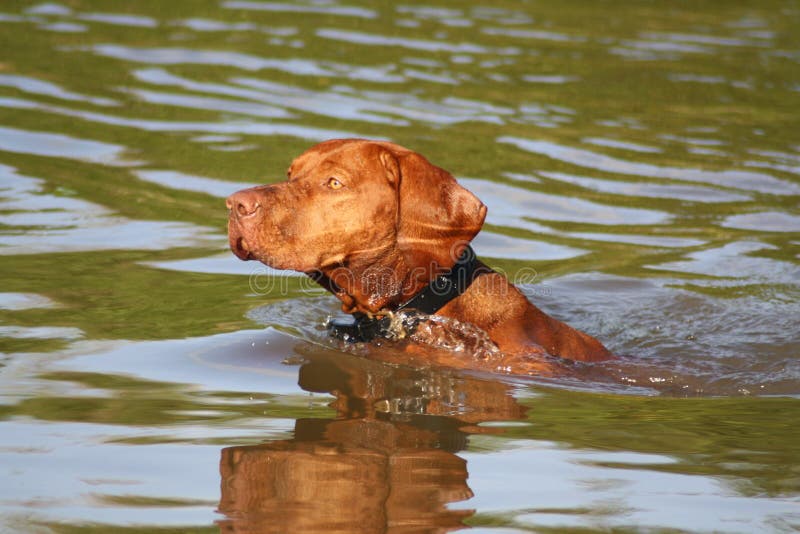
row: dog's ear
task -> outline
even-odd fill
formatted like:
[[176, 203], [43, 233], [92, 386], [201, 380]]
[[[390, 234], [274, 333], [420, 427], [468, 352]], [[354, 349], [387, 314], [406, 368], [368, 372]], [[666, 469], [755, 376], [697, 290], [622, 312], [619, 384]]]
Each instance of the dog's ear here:
[[474, 195], [459, 184], [450, 173], [432, 164], [422, 156], [410, 150], [392, 154], [396, 167], [389, 161], [382, 162], [390, 169], [389, 176], [396, 176], [398, 193], [397, 234], [398, 245], [410, 268], [432, 268], [434, 272], [451, 269], [468, 244], [481, 229], [487, 212], [486, 206]]

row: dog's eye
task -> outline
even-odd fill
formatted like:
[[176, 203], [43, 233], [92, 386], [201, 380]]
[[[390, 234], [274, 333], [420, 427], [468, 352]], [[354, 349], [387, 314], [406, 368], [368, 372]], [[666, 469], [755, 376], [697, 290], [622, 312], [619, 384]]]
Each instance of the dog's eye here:
[[327, 186], [331, 189], [336, 190], [340, 189], [345, 185], [335, 177], [330, 177], [327, 182]]

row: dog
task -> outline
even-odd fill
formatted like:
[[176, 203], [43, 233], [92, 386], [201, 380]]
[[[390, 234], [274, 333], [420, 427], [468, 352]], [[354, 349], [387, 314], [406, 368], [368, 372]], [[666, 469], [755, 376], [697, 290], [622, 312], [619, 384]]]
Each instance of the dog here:
[[[489, 338], [505, 358], [497, 367], [511, 373], [548, 374], [552, 368], [552, 357], [583, 362], [598, 362], [615, 357], [597, 339], [543, 313], [503, 276], [476, 259], [469, 244], [482, 227], [487, 211], [486, 206], [451, 175], [416, 152], [390, 142], [361, 139], [332, 139], [313, 146], [294, 160], [287, 171], [287, 181], [238, 191], [227, 199], [229, 244], [234, 254], [242, 260], [256, 260], [276, 269], [288, 269], [306, 273], [341, 300], [342, 311], [356, 317], [353, 325], [331, 328], [340, 337], [361, 340], [383, 335], [393, 311], [418, 312], [429, 318], [447, 319], [472, 326]], [[430, 320], [411, 321], [410, 329], [435, 330]], [[469, 367], [461, 358], [459, 366]]]

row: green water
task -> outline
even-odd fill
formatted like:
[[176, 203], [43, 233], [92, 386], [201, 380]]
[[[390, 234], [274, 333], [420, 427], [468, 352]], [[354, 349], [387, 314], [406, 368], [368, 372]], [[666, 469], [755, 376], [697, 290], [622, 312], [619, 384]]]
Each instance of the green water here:
[[[800, 208], [800, 2], [726, 2], [361, 2], [7, 2], [0, 4], [0, 483], [0, 532], [170, 532], [431, 531], [475, 527], [483, 531], [596, 531], [788, 532], [800, 529]], [[596, 336], [623, 358], [603, 368], [618, 380], [535, 381], [383, 364], [333, 347], [320, 326], [337, 305], [301, 279], [240, 262], [227, 251], [225, 196], [245, 185], [280, 181], [291, 159], [319, 140], [345, 136], [389, 139], [418, 151], [453, 174], [489, 206], [489, 216], [474, 248], [489, 264], [506, 272], [544, 310]]]

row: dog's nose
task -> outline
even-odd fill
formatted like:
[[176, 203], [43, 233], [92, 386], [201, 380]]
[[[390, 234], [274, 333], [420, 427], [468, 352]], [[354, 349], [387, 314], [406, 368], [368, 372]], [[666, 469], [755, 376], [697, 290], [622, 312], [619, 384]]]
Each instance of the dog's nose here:
[[260, 206], [258, 194], [252, 190], [243, 190], [233, 194], [227, 198], [226, 202], [227, 208], [240, 217], [245, 217], [253, 214]]

